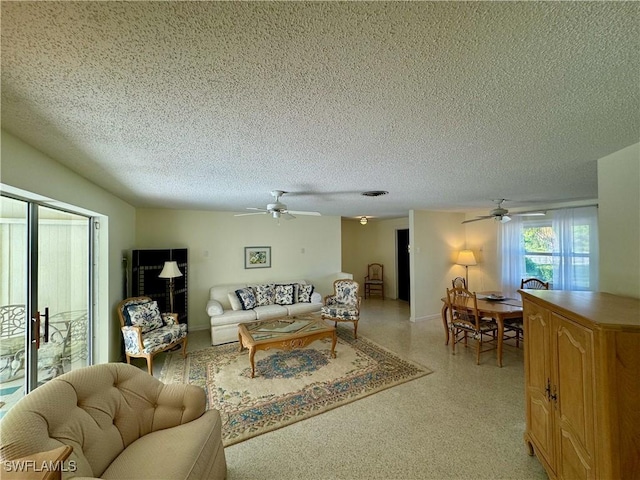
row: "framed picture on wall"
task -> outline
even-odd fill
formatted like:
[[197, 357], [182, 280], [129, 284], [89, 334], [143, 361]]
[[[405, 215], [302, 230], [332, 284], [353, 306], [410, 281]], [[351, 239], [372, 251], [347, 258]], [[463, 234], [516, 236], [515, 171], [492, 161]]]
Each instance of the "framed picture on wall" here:
[[245, 247], [245, 269], [262, 268], [271, 268], [271, 247], [267, 246], [253, 246], [251, 247]]

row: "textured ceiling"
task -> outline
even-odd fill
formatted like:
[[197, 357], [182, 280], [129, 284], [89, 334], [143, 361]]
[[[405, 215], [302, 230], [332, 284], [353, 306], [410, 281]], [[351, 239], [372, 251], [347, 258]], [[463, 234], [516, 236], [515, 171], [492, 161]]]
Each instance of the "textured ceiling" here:
[[[494, 198], [514, 200], [508, 206], [597, 198], [597, 159], [640, 140], [640, 3], [633, 2], [25, 2], [2, 1], [2, 128], [135, 206], [242, 211], [247, 207], [262, 207], [273, 200], [269, 193], [276, 188], [293, 192], [282, 199], [293, 210], [316, 210], [325, 215], [390, 217], [407, 214], [409, 209], [457, 210], [490, 209]], [[359, 192], [378, 189], [390, 191], [385, 197], [365, 198]]]

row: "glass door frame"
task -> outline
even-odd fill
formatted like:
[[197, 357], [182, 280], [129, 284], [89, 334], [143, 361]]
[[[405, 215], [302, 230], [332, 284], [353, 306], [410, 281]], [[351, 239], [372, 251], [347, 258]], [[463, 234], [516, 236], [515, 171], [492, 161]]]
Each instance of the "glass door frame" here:
[[39, 247], [38, 243], [39, 229], [39, 221], [38, 208], [43, 207], [48, 209], [57, 210], [66, 214], [78, 215], [87, 218], [88, 224], [88, 251], [87, 308], [87, 365], [93, 365], [93, 329], [95, 284], [94, 277], [95, 255], [95, 232], [98, 227], [97, 219], [84, 213], [67, 208], [61, 208], [48, 203], [3, 192], [1, 196], [26, 203], [27, 208], [26, 229], [27, 244], [26, 265], [25, 334], [25, 352], [29, 352], [26, 356], [25, 373], [25, 395], [35, 389], [38, 385], [38, 356], [36, 339], [40, 334], [40, 330], [36, 326], [36, 317], [38, 313], [38, 265]]

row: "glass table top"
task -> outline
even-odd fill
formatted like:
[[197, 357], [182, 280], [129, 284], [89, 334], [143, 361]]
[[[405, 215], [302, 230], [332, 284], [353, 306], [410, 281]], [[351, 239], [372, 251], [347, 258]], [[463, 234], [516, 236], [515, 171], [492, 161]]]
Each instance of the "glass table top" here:
[[290, 318], [280, 318], [255, 322], [244, 324], [247, 331], [255, 341], [285, 337], [289, 337], [301, 333], [309, 333], [317, 331], [332, 329], [334, 327], [327, 324], [319, 318], [299, 318], [294, 317]]

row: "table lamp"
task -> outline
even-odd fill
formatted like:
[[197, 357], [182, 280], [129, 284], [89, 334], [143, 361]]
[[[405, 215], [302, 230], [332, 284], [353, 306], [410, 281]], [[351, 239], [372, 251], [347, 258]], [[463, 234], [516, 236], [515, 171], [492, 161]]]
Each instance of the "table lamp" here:
[[469, 289], [468, 272], [468, 266], [478, 265], [474, 255], [474, 253], [470, 250], [461, 250], [458, 255], [457, 259], [456, 264], [465, 266], [465, 277], [467, 289]]
[[159, 278], [169, 278], [170, 298], [170, 313], [174, 313], [174, 279], [183, 275], [179, 269], [176, 261], [166, 261], [163, 269], [159, 275]]

